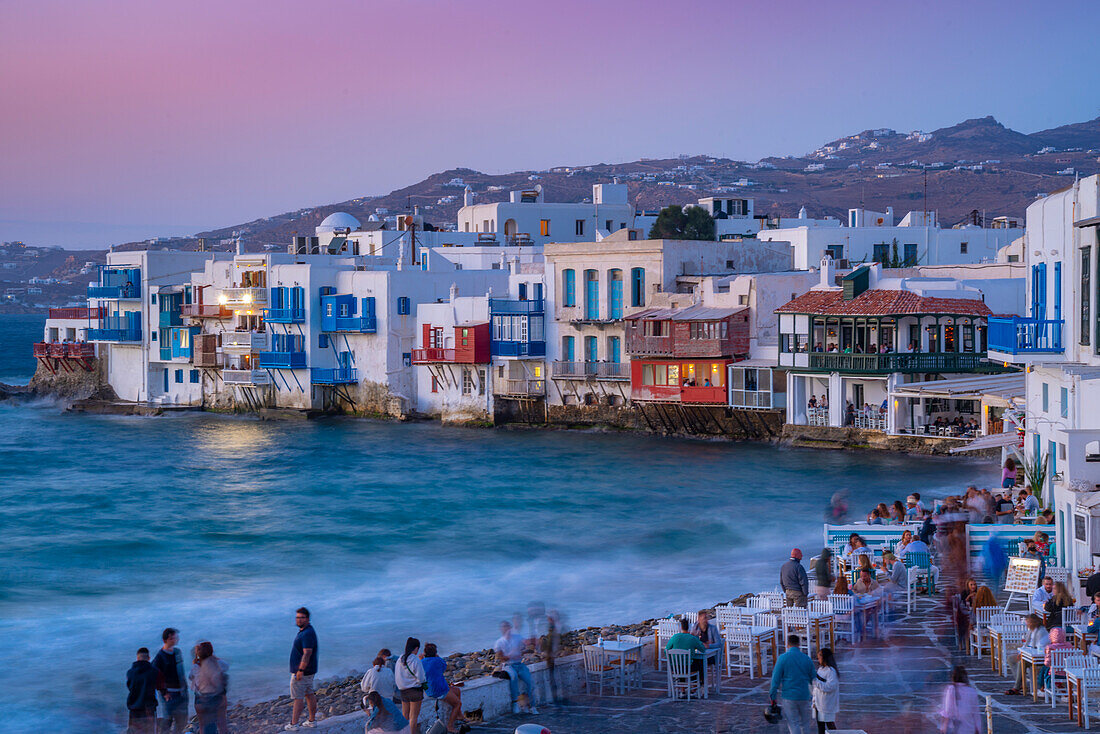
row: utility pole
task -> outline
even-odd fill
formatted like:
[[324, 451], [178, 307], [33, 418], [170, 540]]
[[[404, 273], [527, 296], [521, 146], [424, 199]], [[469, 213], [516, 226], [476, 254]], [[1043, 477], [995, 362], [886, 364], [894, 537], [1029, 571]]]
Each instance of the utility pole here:
[[927, 168], [923, 168], [923, 197], [924, 201], [923, 205], [925, 220], [924, 224], [927, 228], [928, 225], [928, 208], [927, 203], [928, 199], [927, 176]]

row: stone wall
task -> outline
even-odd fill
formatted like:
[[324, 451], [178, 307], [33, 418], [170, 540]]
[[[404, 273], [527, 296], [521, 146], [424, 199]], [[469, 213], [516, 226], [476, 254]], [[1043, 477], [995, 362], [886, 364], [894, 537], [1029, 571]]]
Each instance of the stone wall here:
[[541, 401], [521, 401], [498, 398], [494, 418], [496, 424], [523, 424], [551, 427], [642, 431], [663, 435], [709, 436], [739, 439], [770, 439], [780, 436], [783, 423], [783, 411], [737, 410], [722, 406], [681, 405], [666, 403], [638, 403], [622, 406], [614, 406], [603, 403], [591, 405], [548, 405]]
[[[863, 429], [792, 425], [788, 424], [783, 426], [780, 440], [783, 444], [801, 447], [833, 449], [870, 449], [932, 455], [950, 455], [950, 449], [965, 445], [964, 440], [944, 437], [890, 435], [882, 431]], [[968, 456], [991, 456], [999, 459], [1000, 449], [971, 452]]]
[[87, 371], [81, 366], [74, 363], [70, 365], [72, 372], [60, 367], [53, 373], [39, 361], [35, 373], [28, 386], [29, 393], [37, 397], [50, 397], [70, 401], [92, 399], [116, 401], [117, 397], [107, 381], [107, 358], [100, 358], [93, 361], [93, 371]]

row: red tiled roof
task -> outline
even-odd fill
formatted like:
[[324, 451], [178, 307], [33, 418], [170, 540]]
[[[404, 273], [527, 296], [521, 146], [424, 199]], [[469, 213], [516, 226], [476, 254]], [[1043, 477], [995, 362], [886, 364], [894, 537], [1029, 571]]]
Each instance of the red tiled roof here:
[[851, 300], [845, 301], [841, 290], [811, 291], [796, 298], [777, 309], [775, 313], [789, 313], [823, 315], [855, 315], [880, 316], [914, 314], [941, 314], [987, 316], [993, 313], [982, 300], [931, 297], [921, 296], [910, 291], [871, 289]]

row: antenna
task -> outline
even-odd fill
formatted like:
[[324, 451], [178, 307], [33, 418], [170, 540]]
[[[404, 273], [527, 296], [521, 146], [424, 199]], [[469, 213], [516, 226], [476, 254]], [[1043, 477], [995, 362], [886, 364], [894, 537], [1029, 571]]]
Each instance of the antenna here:
[[923, 194], [924, 204], [923, 202], [924, 216], [924, 225], [928, 227], [928, 209], [927, 202], [928, 198], [927, 179], [927, 168], [923, 168], [923, 186], [924, 190]]

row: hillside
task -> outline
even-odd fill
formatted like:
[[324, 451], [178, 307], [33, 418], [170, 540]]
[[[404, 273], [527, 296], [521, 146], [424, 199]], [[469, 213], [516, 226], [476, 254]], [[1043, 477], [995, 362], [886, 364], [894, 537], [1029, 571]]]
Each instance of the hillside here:
[[[628, 184], [630, 199], [640, 209], [654, 209], [673, 203], [689, 203], [711, 194], [745, 195], [755, 198], [757, 214], [792, 216], [805, 204], [811, 216], [845, 216], [847, 208], [861, 205], [878, 211], [892, 205], [900, 213], [922, 207], [927, 183], [927, 206], [938, 211], [945, 226], [965, 219], [973, 209], [991, 216], [1022, 216], [1027, 205], [1039, 195], [1064, 187], [1075, 174], [1090, 175], [1100, 170], [1100, 118], [1028, 134], [1009, 129], [991, 117], [983, 117], [927, 133], [872, 129], [832, 141], [805, 155], [766, 159], [754, 163], [702, 156], [643, 160], [619, 164], [593, 164], [491, 175], [468, 169], [449, 169], [383, 196], [359, 198], [195, 234], [219, 249], [238, 232], [247, 250], [284, 246], [294, 234], [308, 234], [329, 212], [346, 211], [364, 220], [381, 209], [393, 215], [418, 207], [428, 221], [438, 225], [454, 223], [466, 184], [476, 192], [478, 202], [505, 201], [510, 190], [542, 184], [548, 201], [582, 201], [591, 195], [591, 184], [616, 178]], [[159, 247], [196, 248], [197, 239], [168, 240]], [[123, 247], [146, 247], [145, 243], [132, 243]]]

